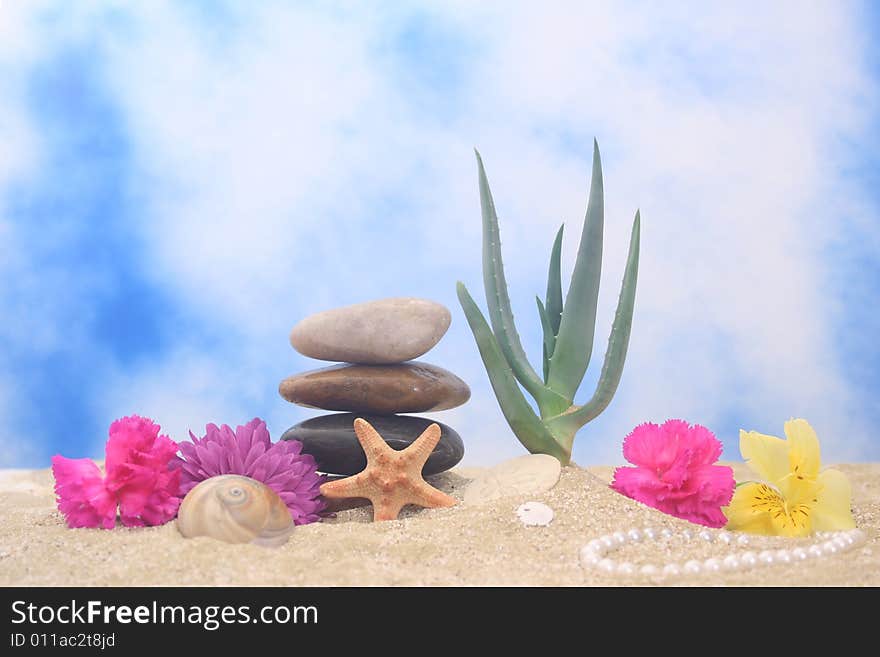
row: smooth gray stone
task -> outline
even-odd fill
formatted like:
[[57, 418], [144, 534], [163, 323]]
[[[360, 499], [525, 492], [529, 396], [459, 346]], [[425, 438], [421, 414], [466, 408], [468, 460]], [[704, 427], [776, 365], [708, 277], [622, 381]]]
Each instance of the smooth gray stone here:
[[[303, 444], [303, 453], [310, 454], [316, 459], [319, 471], [339, 475], [354, 475], [366, 468], [366, 456], [354, 432], [353, 423], [358, 416], [369, 422], [391, 447], [397, 450], [404, 449], [417, 439], [426, 428], [436, 421], [414, 416], [377, 416], [348, 413], [339, 413], [312, 418], [299, 423], [290, 428], [281, 436], [281, 440], [300, 440]], [[441, 430], [441, 438], [422, 470], [423, 476], [436, 474], [450, 469], [460, 461], [464, 454], [464, 445], [459, 435], [447, 425], [437, 422]]]
[[291, 330], [290, 343], [301, 354], [315, 359], [362, 364], [393, 364], [417, 358], [431, 349], [443, 336], [451, 323], [451, 314], [444, 305], [428, 300], [408, 297], [399, 297], [361, 303], [320, 312], [304, 318]]

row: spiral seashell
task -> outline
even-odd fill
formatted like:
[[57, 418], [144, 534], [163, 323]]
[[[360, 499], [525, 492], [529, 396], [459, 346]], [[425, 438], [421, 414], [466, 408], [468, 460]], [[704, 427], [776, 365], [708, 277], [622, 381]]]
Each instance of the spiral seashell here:
[[180, 533], [187, 538], [207, 536], [230, 543], [252, 543], [267, 546], [279, 546], [286, 542], [294, 526], [289, 510], [277, 493], [264, 484], [248, 477], [236, 475], [220, 475], [202, 481], [186, 495], [179, 509], [177, 523]]

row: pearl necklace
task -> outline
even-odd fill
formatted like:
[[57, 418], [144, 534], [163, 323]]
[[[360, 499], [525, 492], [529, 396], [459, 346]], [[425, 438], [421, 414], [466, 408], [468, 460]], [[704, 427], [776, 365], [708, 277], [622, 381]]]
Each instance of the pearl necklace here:
[[626, 532], [619, 531], [592, 540], [580, 550], [581, 563], [586, 567], [610, 574], [674, 577], [682, 574], [695, 575], [725, 571], [743, 571], [758, 567], [817, 559], [845, 552], [862, 544], [865, 540], [865, 533], [858, 529], [836, 532], [815, 532], [820, 541], [809, 546], [801, 546], [789, 549], [764, 550], [758, 553], [750, 550], [726, 555], [722, 558], [714, 557], [700, 561], [693, 559], [680, 563], [673, 562], [662, 565], [647, 564], [640, 567], [626, 561], [615, 561], [606, 555], [626, 545], [650, 541], [676, 540], [691, 541], [696, 538], [708, 543], [717, 542], [726, 545], [749, 546], [752, 538], [746, 534], [735, 534], [725, 531], [715, 533], [705, 530], [696, 533], [688, 528], [675, 534], [668, 529], [657, 531], [651, 528], [638, 529], [634, 528]]

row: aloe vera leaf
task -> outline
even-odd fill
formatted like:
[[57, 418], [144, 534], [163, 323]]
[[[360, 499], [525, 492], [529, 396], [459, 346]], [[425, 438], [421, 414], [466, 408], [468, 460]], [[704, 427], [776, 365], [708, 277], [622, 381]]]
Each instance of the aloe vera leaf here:
[[[564, 224], [559, 229], [555, 238], [551, 253], [545, 302], [546, 312], [549, 318], [555, 345], [555, 338], [559, 331], [563, 304], [561, 282], [561, 252]], [[552, 356], [554, 348], [550, 348], [549, 356]]]
[[573, 399], [587, 369], [592, 353], [601, 269], [604, 214], [603, 185], [600, 156], [597, 143], [594, 139], [592, 178], [588, 204], [577, 257], [562, 315], [555, 349], [552, 356], [548, 387], [568, 399]]
[[542, 344], [542, 352], [543, 374], [545, 382], [549, 376], [550, 356], [547, 352], [546, 344]]
[[548, 420], [547, 424], [554, 429], [574, 431], [596, 417], [608, 406], [619, 384], [624, 366], [630, 335], [637, 283], [640, 243], [640, 213], [637, 210], [632, 229], [628, 256], [619, 299], [599, 380], [595, 391], [589, 402], [573, 411]]
[[505, 418], [520, 442], [532, 453], [543, 453], [553, 455], [565, 464], [571, 455], [557, 443], [553, 436], [537, 416], [520, 389], [512, 370], [502, 352], [498, 341], [480, 310], [463, 284], [457, 282], [457, 295], [470, 327], [472, 331], [498, 402]]
[[555, 337], [552, 329], [551, 324], [544, 306], [540, 298], [536, 296], [536, 301], [543, 331], [543, 370], [545, 381], [549, 374], [550, 357], [552, 353], [555, 341]]
[[503, 354], [515, 376], [531, 395], [540, 401], [547, 394], [543, 382], [528, 361], [515, 326], [504, 271], [500, 246], [500, 236], [497, 215], [481, 157], [475, 149], [479, 173], [479, 183], [483, 229], [483, 266], [485, 293], [492, 327]]

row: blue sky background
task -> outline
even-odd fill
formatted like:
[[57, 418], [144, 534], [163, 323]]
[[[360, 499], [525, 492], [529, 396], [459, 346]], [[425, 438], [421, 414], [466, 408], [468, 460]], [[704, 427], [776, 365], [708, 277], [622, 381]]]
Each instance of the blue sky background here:
[[630, 354], [621, 387], [609, 411], [579, 432], [573, 455], [578, 462], [618, 463], [622, 437], [639, 422], [677, 417], [709, 425], [725, 443], [725, 458], [738, 458], [738, 428], [778, 433], [789, 416], [807, 417], [819, 431], [826, 461], [880, 460], [880, 312], [880, 47], [880, 12], [875, 3], [755, 3], [747, 8], [719, 3], [329, 3], [57, 3], [1, 0], [0, 5], [0, 273], [0, 467], [47, 467], [50, 455], [101, 456], [108, 425], [116, 417], [136, 412], [153, 417], [177, 440], [211, 422], [240, 423], [261, 415], [274, 435], [317, 412], [289, 405], [276, 394], [280, 378], [322, 364], [297, 355], [286, 342], [290, 327], [310, 312], [380, 297], [410, 295], [436, 299], [451, 308], [454, 321], [445, 339], [424, 358], [458, 372], [473, 388], [469, 405], [433, 416], [457, 428], [467, 444], [466, 464], [490, 463], [522, 452], [498, 409], [453, 289], [461, 278], [482, 305], [478, 192], [472, 147], [481, 149], [498, 206], [511, 296], [526, 348], [539, 366], [541, 335], [533, 295], [543, 292], [550, 247], [558, 224], [565, 221], [564, 276], [571, 270], [585, 207], [593, 136], [602, 148], [606, 196], [606, 246], [594, 361], [578, 400], [591, 394], [616, 301], [633, 213], [643, 212], [642, 262]]

